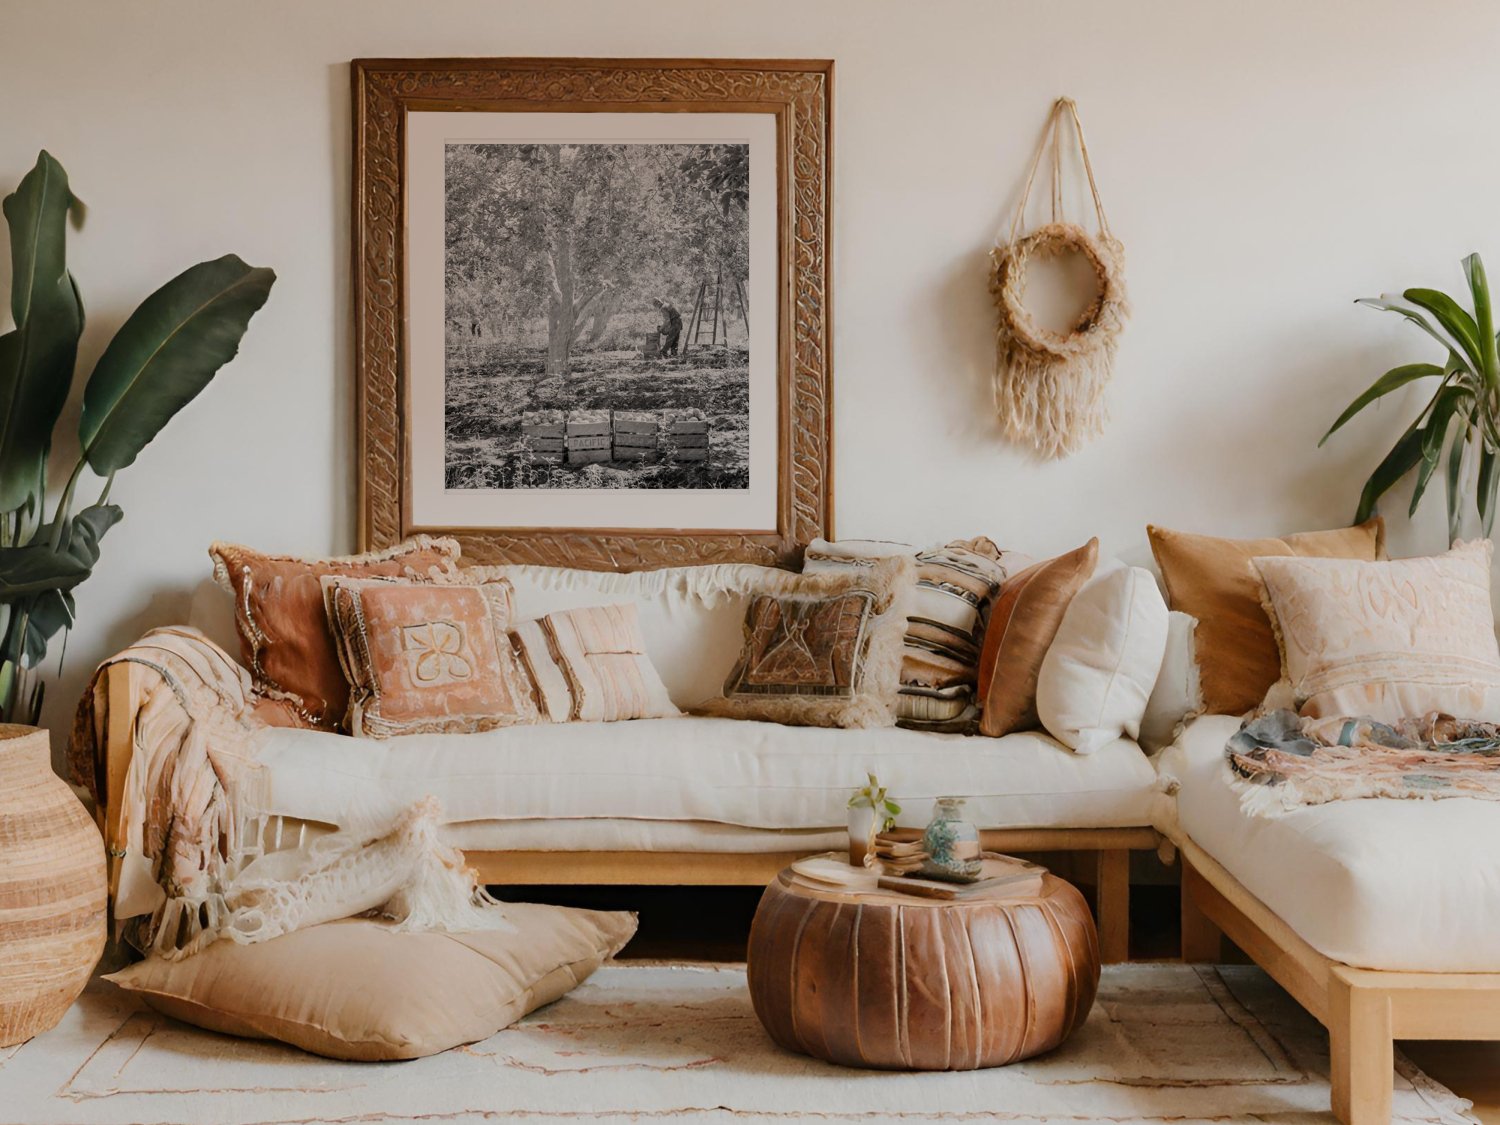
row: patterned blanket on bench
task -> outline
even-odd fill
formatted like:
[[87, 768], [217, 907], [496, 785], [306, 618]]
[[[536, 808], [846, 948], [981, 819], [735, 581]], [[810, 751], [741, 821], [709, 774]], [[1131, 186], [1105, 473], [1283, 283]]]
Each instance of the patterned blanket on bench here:
[[1388, 725], [1368, 718], [1304, 718], [1289, 710], [1277, 710], [1250, 719], [1229, 741], [1224, 752], [1244, 809], [1254, 815], [1275, 816], [1297, 808], [1344, 800], [1371, 798], [1437, 798], [1464, 797], [1500, 801], [1500, 725], [1459, 719], [1438, 712]]

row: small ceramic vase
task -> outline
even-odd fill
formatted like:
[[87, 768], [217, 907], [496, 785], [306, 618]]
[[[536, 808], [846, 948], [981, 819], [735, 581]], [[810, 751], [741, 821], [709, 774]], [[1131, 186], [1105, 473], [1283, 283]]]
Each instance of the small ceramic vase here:
[[863, 867], [875, 832], [876, 811], [872, 807], [854, 806], [847, 809], [847, 817], [849, 840], [849, 861], [852, 866]]
[[922, 870], [929, 877], [962, 882], [971, 882], [978, 878], [983, 864], [978, 829], [965, 818], [965, 802], [963, 798], [945, 797], [937, 799], [934, 814], [924, 833], [923, 842], [928, 858]]

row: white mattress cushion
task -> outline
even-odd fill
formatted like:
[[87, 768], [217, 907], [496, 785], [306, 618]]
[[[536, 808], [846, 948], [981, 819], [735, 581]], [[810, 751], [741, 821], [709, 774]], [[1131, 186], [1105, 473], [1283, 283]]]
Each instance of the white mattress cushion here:
[[516, 727], [478, 734], [414, 735], [379, 741], [281, 727], [257, 732], [252, 751], [264, 768], [267, 813], [342, 825], [380, 824], [423, 796], [438, 796], [448, 821], [599, 817], [707, 821], [758, 828], [828, 828], [843, 824], [847, 795], [873, 770], [905, 807], [902, 824], [924, 825], [938, 795], [968, 796], [970, 817], [983, 827], [1092, 827], [1149, 825], [1156, 774], [1136, 744], [1119, 740], [1088, 756], [1075, 755], [1041, 732], [986, 739], [891, 728], [868, 730], [800, 728], [740, 720], [686, 717], [609, 723], [577, 723]]
[[1224, 747], [1241, 720], [1222, 716], [1204, 716], [1189, 723], [1178, 742], [1161, 754], [1157, 765], [1165, 780], [1176, 780], [1175, 807], [1158, 824], [1167, 835], [1190, 838], [1319, 952], [1335, 960], [1368, 969], [1449, 972], [1494, 972], [1500, 967], [1500, 804], [1472, 799], [1361, 799], [1308, 807], [1271, 818], [1244, 814], [1224, 762]]

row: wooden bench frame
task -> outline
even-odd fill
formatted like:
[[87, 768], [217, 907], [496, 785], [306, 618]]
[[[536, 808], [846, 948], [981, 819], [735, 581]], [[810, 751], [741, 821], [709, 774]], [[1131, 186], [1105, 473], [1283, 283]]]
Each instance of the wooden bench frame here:
[[1182, 958], [1190, 962], [1216, 962], [1222, 959], [1222, 939], [1227, 936], [1328, 1029], [1330, 1035], [1332, 1111], [1344, 1125], [1390, 1125], [1395, 1039], [1500, 1040], [1500, 974], [1377, 971], [1355, 968], [1320, 954], [1192, 840], [1178, 842], [1182, 863]]
[[[721, 886], [765, 886], [788, 864], [813, 852], [804, 850], [757, 853], [620, 851], [469, 851], [464, 857], [487, 885], [512, 886], [562, 885]], [[1128, 960], [1131, 850], [1156, 850], [1161, 839], [1152, 827], [1128, 828], [1026, 828], [982, 831], [983, 847], [1002, 852], [1094, 852], [1094, 879], [1101, 959], [1106, 964]], [[98, 817], [110, 854], [110, 900], [117, 888], [120, 797], [134, 746], [135, 719], [141, 692], [141, 677], [152, 674], [140, 664], [124, 662], [105, 669], [109, 716], [105, 738], [106, 788]]]

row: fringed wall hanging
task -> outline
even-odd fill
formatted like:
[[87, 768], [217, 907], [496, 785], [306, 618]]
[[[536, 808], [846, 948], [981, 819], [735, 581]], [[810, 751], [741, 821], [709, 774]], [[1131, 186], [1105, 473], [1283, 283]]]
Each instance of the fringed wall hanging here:
[[[1104, 393], [1112, 372], [1118, 337], [1129, 314], [1123, 274], [1123, 248], [1109, 228], [1075, 103], [1068, 97], [1055, 101], [1005, 241], [998, 239], [992, 252], [991, 289], [998, 312], [995, 399], [1006, 436], [1032, 448], [1044, 459], [1059, 459], [1072, 453], [1101, 432], [1106, 416]], [[1029, 265], [1069, 253], [1079, 253], [1093, 269], [1096, 281], [1094, 298], [1068, 331], [1060, 333], [1041, 325], [1023, 303]], [[1095, 208], [1098, 229], [1096, 235], [1064, 219], [1061, 147], [1065, 116], [1072, 127]], [[1052, 160], [1051, 221], [1021, 237], [1026, 208], [1042, 159], [1050, 145]]]

